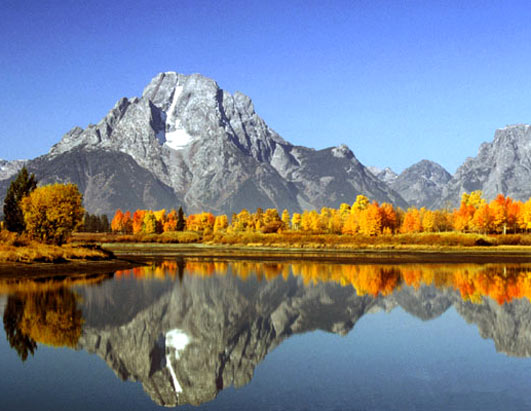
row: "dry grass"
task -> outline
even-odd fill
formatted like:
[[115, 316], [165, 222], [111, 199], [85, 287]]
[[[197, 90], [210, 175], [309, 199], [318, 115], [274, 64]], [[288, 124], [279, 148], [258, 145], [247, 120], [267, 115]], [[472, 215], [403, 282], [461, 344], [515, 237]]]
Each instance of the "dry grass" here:
[[200, 234], [195, 232], [167, 232], [160, 234], [143, 234], [125, 235], [115, 234], [93, 233], [73, 233], [72, 242], [93, 243], [180, 243], [184, 244], [197, 243], [201, 242], [202, 238]]
[[20, 235], [1, 230], [0, 235], [0, 263], [13, 262], [29, 263], [36, 262], [59, 263], [74, 260], [103, 260], [109, 258], [109, 253], [98, 247], [68, 244], [61, 246], [50, 245], [37, 242], [30, 239], [24, 235]]
[[[278, 234], [244, 233], [236, 235], [218, 234], [204, 239], [204, 243], [217, 244], [259, 246], [274, 246], [296, 248], [410, 248], [418, 246], [434, 248], [447, 247], [464, 247], [496, 245], [500, 242], [496, 238], [473, 234], [451, 233], [433, 233], [405, 234], [374, 236], [358, 235], [312, 234], [306, 234], [298, 232], [289, 232]], [[523, 239], [515, 240], [510, 244], [522, 245]], [[531, 238], [527, 238], [530, 245]]]
[[163, 234], [141, 235], [143, 234], [130, 235], [76, 233], [73, 241], [89, 243], [174, 243], [184, 244], [199, 243], [214, 245], [228, 245], [258, 247], [309, 248], [354, 249], [377, 248], [394, 248], [398, 249], [417, 248], [475, 247], [502, 246], [531, 246], [531, 235], [525, 234], [499, 235], [486, 235], [456, 232], [403, 234], [372, 236], [360, 235], [315, 234], [299, 232], [290, 232], [265, 234], [260, 232], [246, 232], [233, 234], [218, 232], [205, 235], [195, 232], [168, 232]]

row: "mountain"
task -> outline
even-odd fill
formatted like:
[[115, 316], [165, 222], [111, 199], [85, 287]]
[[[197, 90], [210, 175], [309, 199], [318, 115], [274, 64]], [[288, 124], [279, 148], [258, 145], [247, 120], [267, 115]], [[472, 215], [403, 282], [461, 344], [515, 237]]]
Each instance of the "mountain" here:
[[4, 180], [9, 178], [16, 174], [24, 165], [28, 161], [24, 160], [19, 160], [9, 161], [0, 159], [0, 180]]
[[412, 206], [419, 207], [434, 208], [434, 205], [440, 200], [442, 192], [449, 180], [451, 179], [451, 175], [441, 166], [433, 161], [423, 160], [406, 169], [398, 176], [389, 183], [390, 187], [397, 192]]
[[525, 201], [531, 196], [531, 125], [518, 124], [496, 130], [493, 141], [489, 143], [484, 143], [480, 146], [478, 155], [473, 158], [468, 158], [458, 169], [441, 194], [441, 199], [436, 203], [436, 207], [443, 207], [447, 205], [457, 206], [463, 192], [469, 192], [481, 189], [486, 200], [490, 200], [500, 193], [510, 196], [514, 199]]
[[398, 176], [391, 168], [387, 167], [384, 169], [379, 168], [374, 166], [370, 166], [369, 165], [368, 170], [380, 180], [387, 184], [389, 184], [393, 182]]
[[[175, 208], [183, 204], [188, 212], [209, 211], [217, 213], [239, 212], [243, 208], [251, 209], [272, 207], [294, 211], [332, 206], [337, 207], [343, 202], [352, 203], [358, 194], [364, 194], [375, 200], [405, 206], [405, 200], [370, 173], [356, 158], [350, 149], [344, 145], [318, 150], [290, 144], [269, 127], [257, 114], [250, 98], [239, 92], [231, 94], [221, 89], [215, 81], [198, 74], [186, 75], [168, 72], [157, 75], [146, 87], [141, 97], [122, 98], [98, 124], [73, 128], [45, 155], [27, 163], [28, 169], [36, 174], [41, 182], [70, 181], [78, 184], [83, 192], [86, 207], [90, 212], [112, 214], [116, 209], [155, 208]], [[0, 184], [0, 195], [5, 192], [8, 182], [5, 178]]]

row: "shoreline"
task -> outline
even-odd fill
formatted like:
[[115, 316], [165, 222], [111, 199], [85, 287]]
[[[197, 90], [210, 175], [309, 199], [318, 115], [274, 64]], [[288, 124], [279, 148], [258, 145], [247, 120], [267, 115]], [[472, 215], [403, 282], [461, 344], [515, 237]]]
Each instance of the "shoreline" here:
[[83, 276], [90, 274], [114, 273], [114, 271], [137, 267], [144, 263], [124, 258], [114, 258], [116, 259], [93, 261], [71, 261], [59, 263], [45, 263], [41, 262], [27, 263], [16, 263], [14, 262], [0, 263], [0, 280], [19, 279], [47, 279]]
[[122, 243], [102, 243], [101, 248], [111, 252], [116, 258], [105, 260], [75, 260], [58, 263], [42, 262], [21, 263], [17, 262], [0, 262], [0, 280], [29, 279], [50, 279], [73, 278], [89, 274], [106, 273], [142, 266], [154, 261], [187, 258], [210, 260], [242, 260], [272, 262], [307, 261], [341, 264], [449, 264], [469, 263], [474, 264], [499, 263], [531, 263], [531, 246], [460, 247], [428, 247], [422, 246], [393, 248], [389, 247], [359, 248], [354, 249], [336, 248], [298, 248], [254, 246], [234, 246], [203, 244]]
[[235, 246], [196, 244], [127, 243], [103, 243], [102, 248], [110, 251], [120, 258], [135, 258], [143, 261], [176, 257], [183, 258], [188, 257], [209, 259], [241, 259], [271, 261], [305, 260], [318, 262], [372, 264], [427, 263], [531, 263], [531, 246], [467, 247], [439, 247], [435, 248], [423, 247], [339, 249], [335, 248], [290, 248], [254, 246]]

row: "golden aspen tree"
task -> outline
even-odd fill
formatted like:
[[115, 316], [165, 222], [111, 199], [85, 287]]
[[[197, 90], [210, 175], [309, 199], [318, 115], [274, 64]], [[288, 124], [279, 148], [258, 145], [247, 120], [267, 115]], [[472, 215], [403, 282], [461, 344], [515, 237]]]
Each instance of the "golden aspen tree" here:
[[302, 213], [301, 220], [301, 229], [306, 232], [311, 230], [311, 219], [310, 214], [308, 210], [306, 210]]
[[157, 221], [154, 212], [150, 210], [149, 210], [145, 212], [143, 225], [144, 229], [145, 234], [155, 234], [157, 231]]
[[310, 221], [310, 230], [314, 232], [318, 232], [321, 231], [320, 218], [320, 217], [316, 210], [312, 210], [309, 217]]
[[382, 231], [385, 234], [390, 234], [394, 233], [398, 226], [398, 217], [396, 212], [392, 204], [386, 203], [382, 203], [380, 208]]
[[519, 221], [519, 227], [527, 232], [531, 229], [531, 196], [522, 206]]
[[124, 214], [122, 218], [122, 229], [123, 233], [127, 234], [131, 234], [133, 230], [132, 229], [132, 219], [130, 211], [126, 211]]
[[471, 224], [472, 228], [476, 231], [485, 234], [489, 233], [492, 230], [494, 221], [494, 216], [492, 212], [489, 204], [484, 203], [476, 210], [472, 219]]
[[281, 219], [283, 223], [285, 229], [289, 230], [290, 228], [290, 223], [291, 217], [288, 210], [286, 209], [284, 209], [282, 213]]
[[85, 212], [82, 205], [82, 196], [75, 184], [53, 184], [36, 188], [27, 196], [22, 199], [20, 205], [23, 215], [26, 230], [31, 237], [44, 242], [56, 244], [60, 244], [64, 243], [73, 231], [82, 224], [83, 216]]
[[363, 234], [372, 236], [380, 234], [382, 221], [382, 217], [380, 212], [378, 202], [373, 202], [365, 209], [360, 212], [359, 227], [359, 231]]
[[422, 226], [421, 222], [420, 213], [417, 208], [413, 207], [408, 209], [404, 216], [404, 218], [401, 229], [401, 233], [416, 233], [421, 232]]
[[369, 205], [370, 204], [369, 200], [366, 196], [362, 195], [358, 195], [355, 202], [354, 203], [351, 208], [351, 213], [352, 213], [366, 209]]
[[301, 229], [302, 218], [300, 213], [293, 213], [293, 215], [291, 221], [291, 225], [292, 229], [297, 231]]
[[137, 209], [133, 214], [133, 219], [132, 226], [133, 234], [137, 234], [142, 232], [143, 230], [144, 217], [145, 215], [145, 210], [139, 210]]
[[213, 228], [214, 232], [218, 232], [224, 230], [228, 227], [228, 219], [226, 215], [221, 215], [215, 217], [214, 227]]
[[435, 230], [435, 215], [433, 211], [423, 208], [422, 207], [421, 212], [422, 219], [421, 221], [422, 231], [427, 232], [434, 232]]
[[359, 228], [358, 221], [358, 216], [353, 214], [349, 214], [346, 219], [343, 225], [342, 229], [342, 233], [344, 234], [348, 234], [352, 235], [357, 233]]
[[341, 234], [343, 226], [343, 220], [341, 215], [339, 211], [333, 210], [332, 209], [332, 214], [329, 220], [328, 226], [328, 230], [330, 233], [337, 234]]
[[177, 231], [177, 227], [178, 217], [177, 210], [173, 209], [165, 216], [163, 226], [163, 231], [166, 232]]
[[123, 225], [122, 227], [123, 219], [123, 213], [121, 209], [118, 209], [115, 213], [115, 214], [111, 222], [111, 230], [114, 232], [122, 232], [123, 230]]
[[346, 217], [350, 214], [351, 208], [351, 207], [349, 204], [345, 203], [341, 203], [339, 209], [339, 213], [342, 218], [346, 219]]

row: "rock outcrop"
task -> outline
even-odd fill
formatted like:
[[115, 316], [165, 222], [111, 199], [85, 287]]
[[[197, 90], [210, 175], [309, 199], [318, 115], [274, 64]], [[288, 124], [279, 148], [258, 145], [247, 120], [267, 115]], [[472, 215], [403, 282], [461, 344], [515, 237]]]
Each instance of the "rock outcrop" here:
[[489, 143], [484, 143], [480, 146], [478, 155], [473, 158], [468, 158], [458, 169], [453, 177], [442, 191], [441, 198], [436, 204], [437, 207], [443, 207], [447, 205], [457, 206], [463, 192], [470, 192], [481, 189], [486, 200], [492, 200], [498, 194], [508, 195], [514, 199], [525, 201], [531, 197], [531, 126], [522, 124], [510, 126], [496, 130], [493, 141]]
[[441, 199], [441, 194], [449, 180], [451, 179], [451, 175], [441, 166], [433, 161], [423, 160], [404, 170], [402, 173], [389, 183], [391, 188], [397, 192], [412, 206], [419, 207], [434, 208], [435, 204]]

